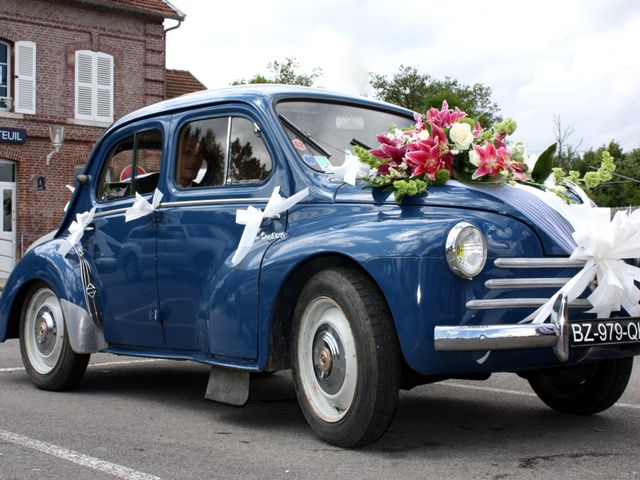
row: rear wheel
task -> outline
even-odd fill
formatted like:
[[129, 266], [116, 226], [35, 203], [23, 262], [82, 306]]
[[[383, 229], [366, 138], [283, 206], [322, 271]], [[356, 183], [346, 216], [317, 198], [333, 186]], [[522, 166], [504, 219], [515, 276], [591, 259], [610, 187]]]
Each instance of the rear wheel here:
[[20, 325], [20, 344], [22, 360], [27, 373], [35, 385], [39, 388], [47, 390], [63, 390], [75, 387], [81, 379], [87, 366], [90, 356], [86, 354], [76, 354], [71, 348], [67, 333], [63, 314], [58, 297], [47, 285], [42, 283], [33, 286], [26, 296], [26, 301], [21, 312]]
[[394, 415], [397, 403], [400, 373], [400, 352], [388, 307], [375, 285], [365, 276], [351, 269], [336, 269], [319, 272], [305, 286], [299, 298], [294, 316], [292, 351], [292, 368], [295, 389], [301, 409], [309, 425], [320, 438], [332, 444], [344, 447], [360, 446], [377, 440], [387, 429]]
[[633, 357], [602, 361], [598, 363], [551, 370], [528, 377], [529, 382], [534, 391], [542, 401], [555, 410], [564, 413], [579, 415], [588, 415], [600, 412], [607, 409], [616, 403], [625, 390], [632, 372], [633, 362]]

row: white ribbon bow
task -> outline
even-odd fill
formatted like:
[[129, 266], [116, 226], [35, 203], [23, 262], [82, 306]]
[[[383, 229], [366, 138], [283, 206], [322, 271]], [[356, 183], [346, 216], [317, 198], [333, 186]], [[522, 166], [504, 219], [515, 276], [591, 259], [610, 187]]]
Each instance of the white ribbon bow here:
[[125, 212], [125, 223], [153, 213], [159, 207], [163, 194], [157, 188], [154, 192], [151, 204], [142, 196], [136, 192], [136, 199], [131, 207], [127, 208]]
[[577, 246], [569, 258], [573, 260], [585, 260], [585, 266], [544, 304], [521, 322], [543, 323], [551, 313], [555, 301], [560, 294], [566, 294], [569, 302], [579, 297], [596, 278], [598, 286], [588, 298], [593, 308], [587, 313], [596, 313], [599, 318], [608, 318], [611, 314], [623, 308], [630, 316], [640, 316], [640, 291], [634, 283], [640, 280], [640, 268], [627, 264], [624, 259], [640, 258], [640, 209], [632, 213], [619, 211], [611, 221], [609, 208], [595, 208], [588, 205], [568, 205], [564, 204], [556, 206], [558, 210], [574, 228], [573, 237]]
[[236, 223], [245, 225], [238, 247], [231, 260], [233, 266], [237, 265], [243, 260], [254, 244], [255, 240], [263, 219], [268, 218], [279, 218], [279, 214], [287, 210], [304, 198], [308, 195], [308, 187], [286, 199], [279, 195], [280, 186], [276, 186], [273, 191], [264, 211], [251, 206], [246, 209], [236, 211]]
[[370, 167], [359, 160], [358, 157], [347, 150], [345, 153], [345, 160], [342, 165], [338, 167], [330, 166], [327, 170], [328, 173], [333, 173], [336, 179], [343, 181], [348, 184], [354, 186], [357, 178], [362, 178], [368, 176], [370, 172]]
[[94, 207], [89, 211], [84, 212], [76, 214], [76, 220], [71, 223], [68, 229], [69, 231], [69, 235], [66, 240], [73, 246], [78, 245], [84, 233], [87, 229], [93, 220], [95, 213], [96, 207]]
[[[70, 191], [72, 195], [75, 191], [75, 187], [72, 186], [67, 184], [67, 185], [64, 186]], [[68, 208], [70, 201], [68, 201], [65, 205], [63, 211], [66, 212]]]

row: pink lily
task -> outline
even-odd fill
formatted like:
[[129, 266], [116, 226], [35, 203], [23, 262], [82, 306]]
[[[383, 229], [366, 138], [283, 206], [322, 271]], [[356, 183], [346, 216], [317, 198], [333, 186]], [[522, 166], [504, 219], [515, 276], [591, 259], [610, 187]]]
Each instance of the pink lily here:
[[449, 128], [454, 123], [462, 118], [466, 117], [466, 113], [461, 111], [457, 106], [455, 110], [449, 109], [448, 103], [444, 99], [441, 110], [434, 108], [429, 109], [427, 113], [427, 119], [432, 125], [436, 125], [442, 128]]
[[473, 144], [474, 151], [478, 155], [479, 161], [478, 167], [471, 177], [474, 180], [487, 175], [494, 176], [507, 169], [507, 161], [510, 157], [510, 155], [504, 147], [495, 148], [493, 144], [486, 142], [483, 148]]
[[431, 148], [422, 149], [406, 153], [406, 162], [412, 172], [413, 177], [423, 174], [426, 174], [431, 180], [435, 180], [435, 175], [437, 171], [443, 167], [440, 154], [440, 146], [436, 141]]

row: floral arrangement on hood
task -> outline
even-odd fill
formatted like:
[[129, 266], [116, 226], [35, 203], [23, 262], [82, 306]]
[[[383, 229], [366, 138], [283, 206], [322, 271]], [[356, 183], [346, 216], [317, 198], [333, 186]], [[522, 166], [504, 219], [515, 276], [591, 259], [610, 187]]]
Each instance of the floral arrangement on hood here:
[[[544, 188], [542, 184], [552, 172], [555, 143], [546, 149], [537, 160], [535, 168], [531, 171], [527, 165], [527, 149], [522, 142], [509, 143], [507, 137], [515, 132], [517, 125], [513, 119], [506, 119], [486, 129], [458, 108], [451, 109], [444, 100], [441, 109], [431, 108], [424, 114], [414, 114], [415, 126], [404, 131], [392, 125], [387, 133], [377, 135], [379, 147], [369, 150], [355, 146], [354, 151], [360, 161], [372, 168], [372, 174], [364, 180], [372, 186], [394, 190], [398, 203], [406, 195], [411, 196], [424, 193], [430, 185], [444, 185], [451, 177], [463, 182], [520, 183], [536, 185]], [[565, 176], [556, 169], [553, 176], [559, 184], [550, 189], [563, 197], [562, 181], [566, 178], [590, 188], [610, 179], [614, 166], [612, 161], [603, 162], [603, 167], [597, 172], [592, 172], [589, 179], [581, 179], [577, 171]]]

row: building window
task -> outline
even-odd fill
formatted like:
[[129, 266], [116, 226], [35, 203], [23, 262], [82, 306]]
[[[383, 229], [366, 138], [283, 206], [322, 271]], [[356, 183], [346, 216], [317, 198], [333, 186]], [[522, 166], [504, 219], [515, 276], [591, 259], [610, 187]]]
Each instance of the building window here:
[[83, 50], [76, 51], [75, 60], [75, 119], [103, 122], [112, 122], [114, 115], [113, 105], [114, 101], [114, 61], [111, 55], [92, 51]]
[[10, 80], [11, 76], [11, 47], [8, 43], [0, 41], [0, 110], [11, 110], [12, 106], [12, 101]]
[[15, 50], [12, 55], [12, 44], [0, 40], [0, 111], [13, 111], [17, 113], [36, 114], [36, 46], [34, 42], [23, 41], [15, 42]]

